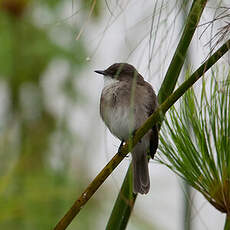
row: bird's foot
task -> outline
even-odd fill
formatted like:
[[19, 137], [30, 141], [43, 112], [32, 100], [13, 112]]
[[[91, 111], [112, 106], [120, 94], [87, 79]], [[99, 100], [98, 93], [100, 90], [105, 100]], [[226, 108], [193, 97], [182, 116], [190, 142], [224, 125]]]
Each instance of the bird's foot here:
[[123, 139], [120, 145], [118, 150], [118, 154], [119, 154], [124, 157], [129, 157], [127, 155], [122, 153], [122, 148], [124, 144], [124, 140]]

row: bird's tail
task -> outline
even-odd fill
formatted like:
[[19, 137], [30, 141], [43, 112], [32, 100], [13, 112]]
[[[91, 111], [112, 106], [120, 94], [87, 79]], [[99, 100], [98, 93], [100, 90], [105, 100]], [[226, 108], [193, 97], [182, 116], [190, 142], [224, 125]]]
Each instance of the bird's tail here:
[[136, 193], [147, 194], [150, 188], [149, 170], [148, 167], [147, 153], [141, 148], [140, 144], [137, 144], [134, 149], [132, 153], [133, 171], [133, 192]]

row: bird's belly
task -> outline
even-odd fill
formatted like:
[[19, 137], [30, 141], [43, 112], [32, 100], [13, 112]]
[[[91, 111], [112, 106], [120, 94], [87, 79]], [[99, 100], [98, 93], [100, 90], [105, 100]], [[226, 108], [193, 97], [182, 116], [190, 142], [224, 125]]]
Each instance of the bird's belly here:
[[130, 134], [132, 134], [135, 129], [134, 115], [131, 111], [129, 107], [120, 106], [116, 106], [109, 109], [105, 109], [105, 110], [103, 115], [104, 121], [113, 135], [117, 136], [120, 140], [126, 140], [129, 138]]

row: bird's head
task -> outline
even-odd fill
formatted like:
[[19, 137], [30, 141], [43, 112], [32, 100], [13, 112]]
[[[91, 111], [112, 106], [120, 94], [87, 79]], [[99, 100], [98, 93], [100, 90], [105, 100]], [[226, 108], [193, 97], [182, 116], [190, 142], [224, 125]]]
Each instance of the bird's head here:
[[120, 81], [125, 80], [130, 80], [134, 78], [142, 78], [140, 74], [137, 71], [134, 66], [131, 65], [127, 63], [116, 63], [112, 65], [105, 70], [97, 70], [95, 71], [96, 73], [104, 75], [106, 77], [112, 78], [112, 79]]

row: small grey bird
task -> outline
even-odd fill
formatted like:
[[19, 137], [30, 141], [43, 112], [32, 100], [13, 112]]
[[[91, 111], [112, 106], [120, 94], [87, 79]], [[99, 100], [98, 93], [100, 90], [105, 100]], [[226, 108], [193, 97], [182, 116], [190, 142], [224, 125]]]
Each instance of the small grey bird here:
[[[130, 135], [133, 135], [134, 133], [156, 109], [158, 105], [157, 98], [151, 85], [143, 79], [143, 78], [132, 65], [125, 63], [115, 63], [105, 70], [96, 70], [95, 72], [104, 76], [104, 87], [102, 91], [100, 102], [100, 115], [112, 134], [119, 138], [122, 141], [121, 146], [124, 141], [129, 139]], [[150, 149], [150, 156], [153, 158], [158, 146], [158, 129], [156, 124], [141, 140], [132, 150], [133, 178], [133, 192], [144, 194], [148, 193], [150, 186], [147, 153]]]

